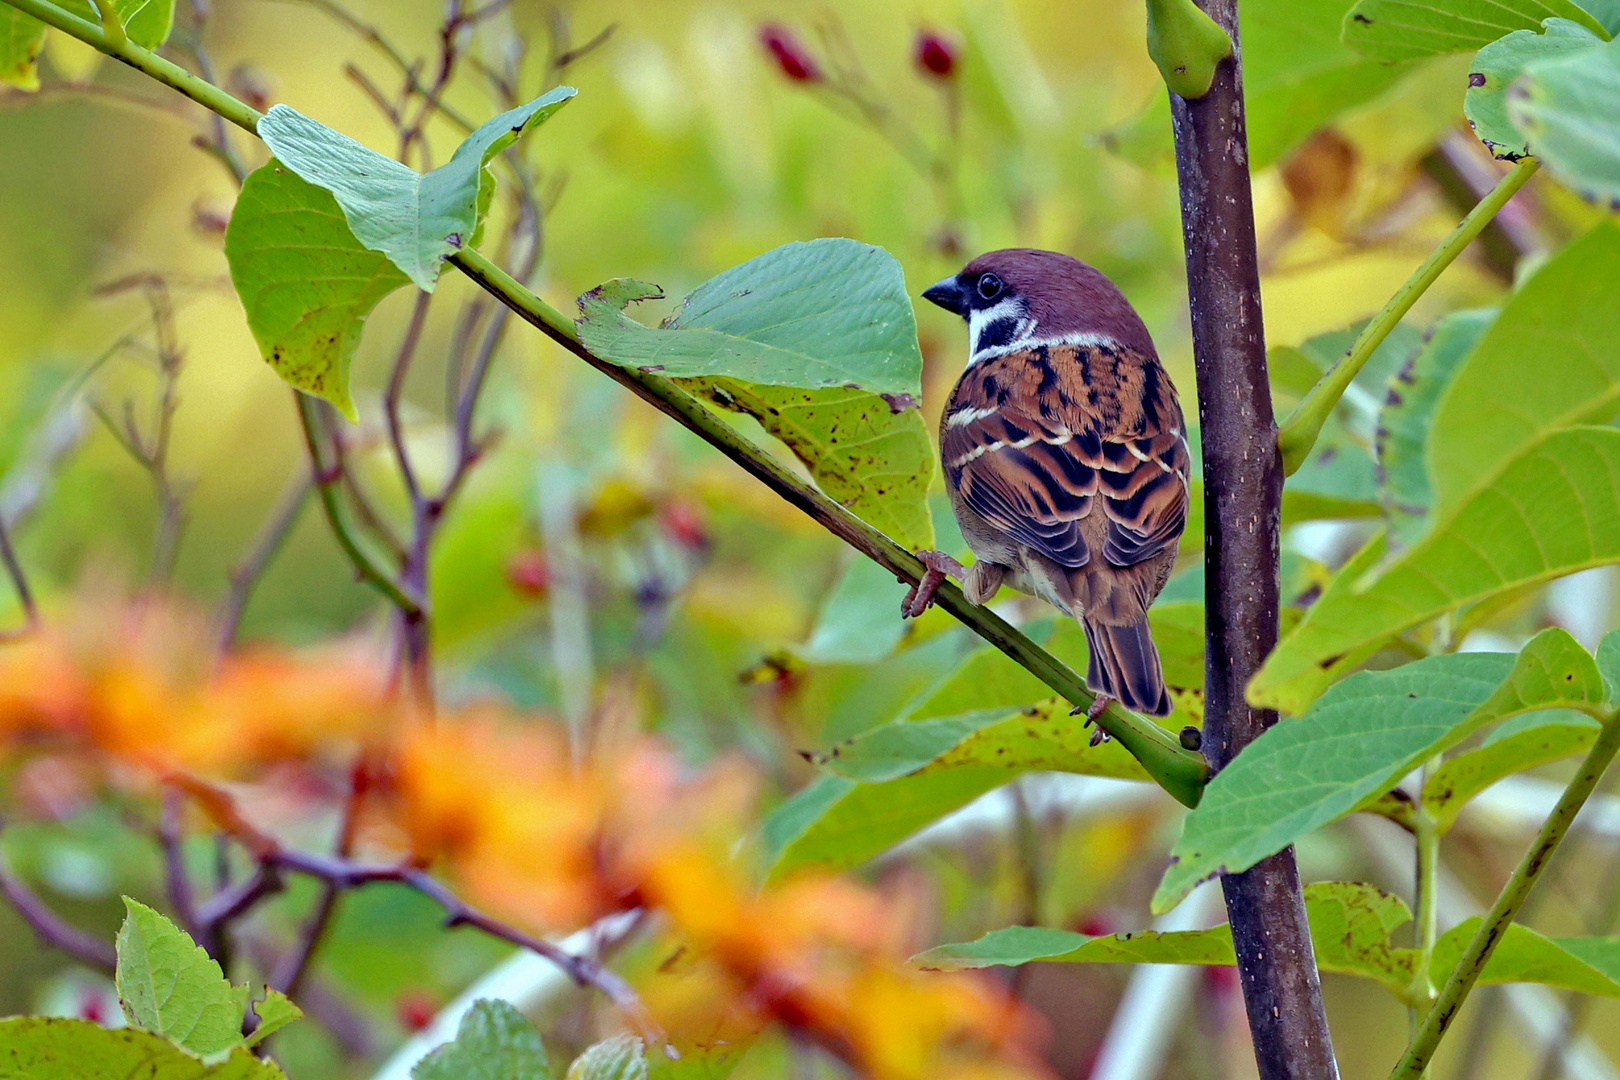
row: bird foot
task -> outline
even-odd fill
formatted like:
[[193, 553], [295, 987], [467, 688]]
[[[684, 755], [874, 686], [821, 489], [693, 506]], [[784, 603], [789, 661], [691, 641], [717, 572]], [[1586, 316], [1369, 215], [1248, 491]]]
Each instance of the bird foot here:
[[916, 554], [927, 570], [917, 585], [913, 585], [900, 606], [904, 618], [915, 618], [920, 616], [932, 605], [935, 593], [948, 576], [962, 577], [964, 569], [958, 561], [943, 552], [932, 550], [924, 550]]
[[[1095, 724], [1097, 717], [1103, 713], [1114, 699], [1098, 694], [1090, 705], [1082, 710], [1081, 706], [1076, 706], [1071, 710], [1070, 715], [1079, 715], [1083, 712], [1086, 718], [1085, 725], [1090, 726]], [[1089, 742], [1090, 746], [1095, 747], [1106, 741], [1111, 737], [1100, 725], [1093, 730]]]

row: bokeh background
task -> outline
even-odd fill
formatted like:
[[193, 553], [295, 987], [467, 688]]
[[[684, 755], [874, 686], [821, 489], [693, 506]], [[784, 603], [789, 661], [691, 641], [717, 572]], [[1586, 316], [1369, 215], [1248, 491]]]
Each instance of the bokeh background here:
[[[634, 275], [678, 296], [714, 273], [782, 242], [849, 235], [893, 251], [914, 294], [983, 249], [1026, 244], [1071, 252], [1110, 273], [1142, 312], [1190, 410], [1194, 396], [1178, 206], [1158, 76], [1145, 54], [1142, 4], [1092, 0], [778, 3], [516, 0], [480, 27], [472, 54], [497, 69], [527, 40], [521, 71], [536, 80], [546, 58], [612, 32], [565, 71], [580, 97], [525, 145], [546, 206], [538, 290], [558, 307], [605, 279]], [[812, 775], [799, 755], [888, 720], [973, 644], [941, 618], [905, 632], [894, 617], [903, 589], [867, 574], [882, 598], [855, 663], [804, 658], [821, 609], [851, 561], [840, 545], [686, 433], [525, 327], [504, 340], [480, 416], [502, 432], [445, 524], [431, 572], [441, 684], [449, 699], [496, 693], [520, 705], [661, 732], [694, 764], [731, 751], [754, 759], [780, 799]], [[289, 391], [259, 358], [226, 275], [221, 236], [236, 187], [217, 161], [194, 147], [198, 116], [137, 76], [52, 33], [43, 61], [44, 93], [0, 92], [0, 505], [46, 609], [88, 594], [170, 589], [204, 612], [223, 600], [231, 572], [306, 463]], [[1351, 103], [1255, 176], [1268, 341], [1287, 346], [1342, 329], [1375, 311], [1495, 175], [1460, 117], [1465, 58], [1443, 57], [1381, 75], [1377, 87], [1327, 87]], [[1034, 777], [986, 799], [969, 816], [865, 870], [895, 901], [920, 911], [917, 948], [1020, 920], [1091, 930], [1141, 928], [1178, 812], [1158, 791]], [[321, 978], [354, 1027], [338, 1034], [302, 1024], [279, 1049], [294, 1080], [368, 1076], [399, 1040], [505, 953], [496, 943], [439, 931], [429, 903], [380, 887], [353, 897], [334, 932]], [[1141, 1076], [1245, 1078], [1254, 1068], [1232, 972], [1190, 970], [1142, 1016], [1115, 1012], [1133, 971], [1068, 967], [1008, 975], [1049, 1020], [1048, 1057], [1062, 1077], [1088, 1076], [1111, 1023], [1161, 1052]], [[381, 149], [394, 131], [348, 68], [391, 91], [400, 76], [370, 41], [319, 4], [289, 0], [215, 0], [204, 37], [220, 78], [240, 94], [284, 101]], [[157, 857], [114, 808], [86, 801], [70, 769], [37, 767], [12, 777], [7, 857], [67, 914], [112, 932], [119, 893], [156, 889]], [[385, 633], [377, 601], [353, 576], [318, 512], [307, 510], [262, 578], [243, 619], [242, 637], [292, 643]], [[1409, 320], [1418, 331], [1445, 311], [1495, 302], [1540, 254], [1587, 225], [1595, 212], [1537, 180], [1495, 230], [1429, 292]], [[1452, 1040], [1435, 1075], [1533, 1077], [1547, 1036], [1561, 1041], [1556, 997], [1511, 1001], [1491, 990], [1469, 1005], [1475, 1032]], [[0, 1014], [103, 1008], [105, 985], [37, 945], [0, 904]], [[376, 310], [353, 370], [362, 417], [353, 461], [391, 515], [405, 506], [381, 436], [379, 394], [412, 301], [401, 291]], [[440, 405], [466, 282], [447, 275], [406, 394], [409, 440], [430, 473], [448, 468]], [[1406, 1014], [1373, 985], [1328, 977], [1328, 1004], [1346, 1077], [1380, 1076], [1406, 1038]], [[164, 391], [144, 277], [163, 278], [181, 356], [165, 495], [98, 416], [148, 419]], [[1522, 806], [1508, 797], [1470, 816], [1448, 846], [1454, 921], [1499, 881], [1528, 831]], [[1301, 847], [1307, 877], [1369, 880], [1408, 893], [1410, 844], [1384, 822], [1345, 821]], [[1590, 645], [1615, 623], [1609, 577], [1601, 572], [1520, 600], [1492, 628], [1508, 640], [1560, 621]], [[1598, 823], [1563, 865], [1536, 918], [1542, 929], [1579, 931], [1605, 885], [1617, 832]], [[436, 56], [441, 5], [430, 0], [349, 0], [343, 8], [410, 58]], [[920, 303], [926, 411], [934, 418], [965, 357], [961, 323]], [[855, 98], [789, 77], [760, 39], [773, 22], [842, 74]], [[1290, 533], [1291, 549], [1330, 565], [1365, 535], [1366, 523], [1311, 522]], [[477, 121], [497, 111], [473, 64], [445, 100]], [[938, 34], [956, 58], [949, 79], [930, 76], [913, 55], [923, 30]], [[1600, 1046], [1620, 1055], [1613, 1002], [1594, 1003], [1586, 1028]], [[810, 1075], [767, 1047], [743, 1066], [747, 1076]], [[1258, 29], [1255, 50], [1323, 47]], [[439, 161], [459, 136], [436, 118], [427, 133]], [[0, 584], [0, 622], [17, 616], [16, 598]], [[177, 524], [172, 561], [156, 549]], [[1586, 1076], [1617, 1076], [1599, 1055]], [[1190, 919], [1219, 920], [1208, 901]]]

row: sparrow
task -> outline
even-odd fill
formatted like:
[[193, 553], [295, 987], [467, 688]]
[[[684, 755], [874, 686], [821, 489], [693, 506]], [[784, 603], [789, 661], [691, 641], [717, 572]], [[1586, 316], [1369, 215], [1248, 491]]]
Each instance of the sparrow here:
[[1090, 649], [1086, 683], [1097, 698], [1086, 712], [1089, 723], [1113, 700], [1148, 716], [1168, 715], [1171, 705], [1146, 615], [1175, 563], [1189, 503], [1190, 450], [1177, 392], [1159, 359], [1146, 326], [1120, 290], [1102, 272], [1066, 254], [1032, 249], [1006, 249], [986, 253], [923, 292], [923, 298], [966, 319], [969, 333], [968, 364], [945, 405], [940, 426], [941, 461], [953, 511], [976, 561], [966, 569], [939, 551], [919, 552], [928, 572], [902, 606], [907, 617], [922, 614], [947, 574], [961, 578], [969, 602], [984, 604], [1004, 585], [1042, 598], [1081, 623]]

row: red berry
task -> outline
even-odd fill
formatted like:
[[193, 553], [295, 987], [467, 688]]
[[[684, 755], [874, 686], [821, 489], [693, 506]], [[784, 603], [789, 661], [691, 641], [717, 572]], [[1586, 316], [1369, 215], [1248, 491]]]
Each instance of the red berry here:
[[760, 28], [760, 43], [771, 53], [783, 74], [791, 80], [801, 82], [820, 81], [821, 73], [815, 59], [789, 29], [778, 23], [765, 23]]
[[680, 501], [672, 501], [665, 504], [660, 513], [661, 524], [669, 537], [684, 547], [701, 550], [710, 547], [710, 538], [701, 513], [690, 504]]
[[914, 60], [920, 70], [929, 75], [941, 79], [949, 79], [954, 76], [958, 59], [958, 49], [954, 42], [940, 33], [926, 29], [918, 31], [914, 51]]
[[438, 1011], [438, 1004], [431, 994], [419, 989], [403, 991], [398, 997], [395, 1004], [396, 1016], [402, 1028], [413, 1034], [426, 1028], [433, 1020]]
[[506, 575], [509, 583], [514, 590], [525, 597], [536, 598], [543, 596], [548, 590], [552, 579], [549, 564], [542, 550], [532, 547], [518, 550], [507, 560]]

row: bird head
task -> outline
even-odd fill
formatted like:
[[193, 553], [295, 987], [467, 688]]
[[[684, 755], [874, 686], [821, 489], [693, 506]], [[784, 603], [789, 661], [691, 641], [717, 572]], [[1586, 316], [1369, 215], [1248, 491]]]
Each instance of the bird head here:
[[969, 327], [969, 364], [1035, 345], [1075, 344], [1126, 347], [1149, 357], [1157, 357], [1146, 326], [1118, 288], [1097, 269], [1068, 255], [1035, 249], [1002, 249], [977, 256], [958, 273], [927, 288], [922, 297], [966, 319]]

